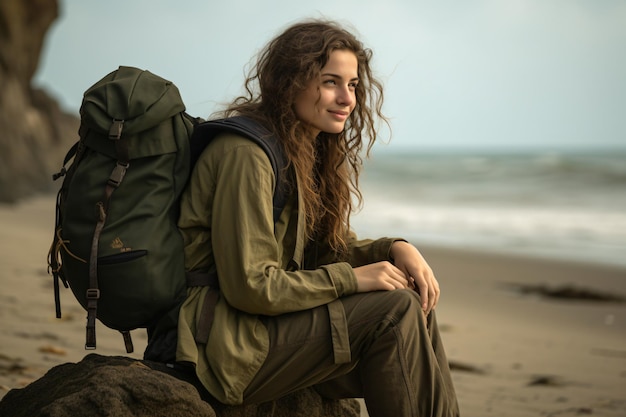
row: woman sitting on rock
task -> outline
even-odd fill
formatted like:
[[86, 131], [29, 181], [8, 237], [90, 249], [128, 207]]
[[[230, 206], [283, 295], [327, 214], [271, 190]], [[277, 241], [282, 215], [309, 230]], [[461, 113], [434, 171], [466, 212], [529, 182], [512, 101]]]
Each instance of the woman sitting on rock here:
[[[370, 416], [458, 416], [456, 397], [434, 314], [440, 294], [438, 282], [418, 250], [403, 239], [358, 240], [350, 229], [350, 215], [361, 196], [358, 187], [362, 148], [369, 152], [377, 136], [377, 119], [385, 121], [381, 113], [382, 85], [373, 77], [370, 65], [371, 53], [350, 33], [332, 21], [308, 21], [292, 25], [268, 44], [246, 82], [247, 96], [237, 98], [225, 112], [226, 116], [244, 116], [257, 122], [277, 138], [288, 165], [276, 177], [266, 154], [256, 143], [232, 133], [221, 134], [205, 149], [194, 169], [190, 184], [182, 199], [180, 227], [184, 234], [187, 271], [216, 271], [218, 284], [190, 288], [179, 318], [177, 361], [192, 364], [200, 381], [212, 396], [225, 404], [246, 404], [270, 401], [311, 385], [323, 396], [331, 398], [364, 397]], [[273, 219], [274, 186], [286, 187], [287, 200], [278, 220]]]

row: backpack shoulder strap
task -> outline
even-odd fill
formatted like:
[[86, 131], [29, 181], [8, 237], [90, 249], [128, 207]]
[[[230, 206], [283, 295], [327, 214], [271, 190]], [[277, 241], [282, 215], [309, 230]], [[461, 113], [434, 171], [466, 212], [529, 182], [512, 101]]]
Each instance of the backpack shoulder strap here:
[[[221, 132], [230, 132], [239, 134], [251, 140], [260, 146], [268, 156], [277, 181], [273, 197], [273, 219], [275, 225], [287, 201], [287, 190], [284, 169], [288, 164], [282, 147], [277, 138], [257, 122], [249, 118], [241, 116], [236, 116], [228, 118], [215, 120], [202, 123], [196, 126], [190, 140], [191, 166], [194, 166], [203, 150]], [[195, 339], [198, 343], [207, 343], [212, 325], [215, 305], [217, 301], [217, 291], [219, 287], [216, 269], [208, 271], [200, 270], [187, 272], [187, 280], [188, 286], [206, 286], [210, 288], [206, 294], [196, 332]]]
[[274, 224], [277, 221], [287, 201], [287, 188], [284, 183], [285, 179], [282, 171], [287, 165], [287, 160], [281, 145], [275, 136], [259, 123], [247, 117], [241, 116], [236, 116], [228, 118], [213, 120], [198, 124], [194, 129], [193, 133], [190, 140], [191, 166], [194, 166], [202, 152], [211, 141], [221, 132], [230, 132], [239, 134], [251, 140], [260, 146], [268, 156], [274, 172], [277, 182], [273, 198], [273, 212]]

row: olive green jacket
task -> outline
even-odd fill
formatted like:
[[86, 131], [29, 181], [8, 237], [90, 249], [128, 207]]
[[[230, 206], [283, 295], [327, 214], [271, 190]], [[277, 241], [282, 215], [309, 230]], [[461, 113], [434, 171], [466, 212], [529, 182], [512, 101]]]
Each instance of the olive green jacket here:
[[[259, 318], [308, 309], [327, 304], [332, 320], [343, 321], [335, 328], [346, 329], [342, 304], [332, 302], [357, 291], [357, 282], [352, 267], [387, 259], [394, 239], [365, 240], [359, 241], [350, 235], [349, 262], [336, 262], [329, 251], [319, 247], [315, 252], [317, 261], [314, 269], [302, 270], [305, 255], [304, 216], [297, 209], [297, 197], [291, 197], [275, 225], [273, 219], [272, 199], [275, 179], [269, 159], [261, 148], [248, 139], [230, 134], [223, 134], [210, 144], [197, 162], [188, 187], [182, 197], [179, 226], [184, 236], [186, 270], [217, 268], [220, 290], [207, 345], [197, 343], [194, 338], [208, 287], [191, 287], [180, 312], [177, 360], [194, 363], [198, 377], [210, 393], [222, 403], [239, 405], [243, 400], [243, 392], [264, 362], [269, 346], [268, 332]], [[335, 361], [350, 361], [347, 330], [346, 334], [332, 335], [335, 349]]]

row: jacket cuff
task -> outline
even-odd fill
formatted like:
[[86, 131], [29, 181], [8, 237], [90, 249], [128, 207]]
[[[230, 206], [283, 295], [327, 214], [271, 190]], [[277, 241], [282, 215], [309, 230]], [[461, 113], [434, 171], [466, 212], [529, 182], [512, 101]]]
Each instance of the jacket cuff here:
[[378, 261], [384, 261], [384, 260], [393, 262], [393, 259], [391, 255], [391, 249], [394, 242], [401, 241], [408, 242], [402, 238], [380, 238], [373, 242], [371, 250], [371, 256], [373, 260]]
[[353, 269], [349, 263], [345, 262], [340, 262], [321, 266], [326, 271], [333, 282], [337, 292], [338, 297], [349, 295], [357, 292], [357, 281]]

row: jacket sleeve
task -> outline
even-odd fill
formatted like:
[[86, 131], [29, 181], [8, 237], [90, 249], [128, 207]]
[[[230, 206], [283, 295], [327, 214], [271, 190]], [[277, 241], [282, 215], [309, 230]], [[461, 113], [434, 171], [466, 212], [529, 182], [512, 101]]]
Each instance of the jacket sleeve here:
[[[203, 206], [208, 206], [210, 222], [201, 227], [210, 228], [210, 246], [219, 278], [221, 293], [230, 305], [247, 313], [273, 315], [312, 308], [332, 301], [344, 295], [356, 292], [356, 278], [349, 263], [336, 263], [308, 271], [287, 271], [281, 263], [282, 239], [277, 239], [274, 228], [272, 200], [275, 181], [271, 165], [263, 150], [252, 142], [242, 138], [230, 137], [228, 146], [218, 147], [212, 152], [205, 152], [195, 168], [192, 180], [199, 184], [214, 181], [212, 185], [196, 186], [210, 201], [196, 194], [190, 199], [196, 208], [186, 208], [188, 212], [203, 212]], [[193, 228], [193, 221], [186, 226]], [[199, 217], [196, 223], [202, 221]]]
[[393, 262], [390, 253], [391, 248], [394, 242], [399, 241], [405, 241], [401, 238], [380, 238], [375, 240], [367, 239], [358, 240], [355, 234], [352, 232], [348, 239], [348, 259], [352, 267], [356, 267], [380, 261], [388, 261]]
[[[358, 239], [354, 232], [350, 232], [346, 240], [347, 241], [348, 249], [345, 259], [352, 267], [357, 267], [381, 261], [393, 261], [390, 255], [391, 245], [397, 241], [405, 241], [401, 238], [390, 238], [386, 237], [375, 239]], [[336, 261], [337, 255], [329, 249], [327, 245], [318, 245], [320, 246], [308, 248], [306, 262], [311, 267], [328, 264]]]

